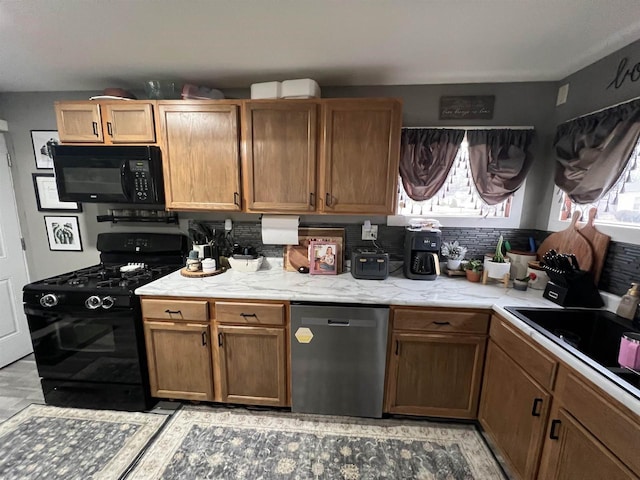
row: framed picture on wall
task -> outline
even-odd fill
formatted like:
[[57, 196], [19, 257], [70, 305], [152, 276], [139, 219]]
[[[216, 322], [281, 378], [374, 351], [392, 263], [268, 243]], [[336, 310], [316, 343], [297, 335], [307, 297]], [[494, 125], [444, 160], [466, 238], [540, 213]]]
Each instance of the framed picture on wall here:
[[337, 243], [315, 241], [311, 241], [309, 245], [309, 260], [310, 262], [309, 273], [316, 275], [333, 275], [337, 274]]
[[78, 216], [46, 216], [44, 217], [49, 247], [51, 251], [82, 251], [82, 245], [78, 220]]
[[36, 169], [53, 169], [53, 164], [52, 151], [51, 147], [60, 143], [58, 132], [54, 130], [31, 130], [31, 135], [36, 164]]
[[59, 200], [58, 192], [54, 174], [37, 174], [32, 174], [36, 198], [38, 211], [60, 211], [81, 212], [82, 208], [81, 204], [76, 202], [64, 202]]

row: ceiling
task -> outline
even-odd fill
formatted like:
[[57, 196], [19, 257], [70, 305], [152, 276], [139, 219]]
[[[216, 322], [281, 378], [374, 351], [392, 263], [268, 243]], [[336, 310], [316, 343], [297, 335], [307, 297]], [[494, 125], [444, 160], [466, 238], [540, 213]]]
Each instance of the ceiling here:
[[323, 85], [371, 85], [530, 81], [558, 80], [640, 38], [640, 0], [230, 0], [0, 0], [0, 92], [17, 91], [98, 90], [108, 87], [140, 88], [144, 79], [172, 79], [213, 87], [246, 87], [255, 82], [311, 77]]

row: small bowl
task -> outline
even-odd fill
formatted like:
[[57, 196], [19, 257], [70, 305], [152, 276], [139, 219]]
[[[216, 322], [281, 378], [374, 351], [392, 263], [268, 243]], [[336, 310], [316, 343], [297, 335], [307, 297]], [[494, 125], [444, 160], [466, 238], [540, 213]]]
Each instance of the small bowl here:
[[232, 256], [228, 258], [229, 263], [232, 269], [236, 271], [243, 272], [255, 272], [259, 270], [262, 265], [264, 258], [262, 255], [254, 259], [237, 259]]
[[524, 281], [516, 279], [514, 279], [513, 284], [513, 288], [516, 290], [522, 291], [526, 291], [528, 287], [528, 281]]

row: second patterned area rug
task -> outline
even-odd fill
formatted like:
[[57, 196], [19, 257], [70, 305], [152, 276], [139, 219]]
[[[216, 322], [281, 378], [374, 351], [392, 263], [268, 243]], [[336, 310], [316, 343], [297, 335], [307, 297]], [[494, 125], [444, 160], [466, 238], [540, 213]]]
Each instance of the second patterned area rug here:
[[447, 425], [421, 421], [375, 420], [221, 409], [206, 407], [187, 407], [177, 413], [144, 455], [136, 467], [127, 478], [138, 480], [175, 479], [338, 479], [350, 480], [371, 479], [467, 480], [504, 479], [502, 472], [475, 427], [468, 425]]

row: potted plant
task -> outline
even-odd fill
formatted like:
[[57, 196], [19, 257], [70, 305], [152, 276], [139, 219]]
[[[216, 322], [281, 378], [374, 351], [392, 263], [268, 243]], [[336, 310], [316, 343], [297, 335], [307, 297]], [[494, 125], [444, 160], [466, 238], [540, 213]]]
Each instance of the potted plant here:
[[475, 260], [471, 260], [465, 264], [465, 271], [466, 277], [469, 281], [474, 282], [479, 282], [481, 278], [482, 273], [484, 269], [483, 262], [477, 259]]
[[441, 252], [443, 256], [447, 259], [447, 268], [450, 270], [456, 270], [460, 268], [460, 264], [464, 257], [467, 251], [466, 247], [459, 245], [458, 241], [451, 242], [444, 242], [441, 247]]
[[501, 279], [508, 275], [510, 270], [510, 264], [506, 261], [502, 251], [504, 240], [502, 235], [500, 235], [494, 255], [490, 259], [486, 259], [484, 263], [484, 267], [487, 272], [487, 276], [491, 278]]

